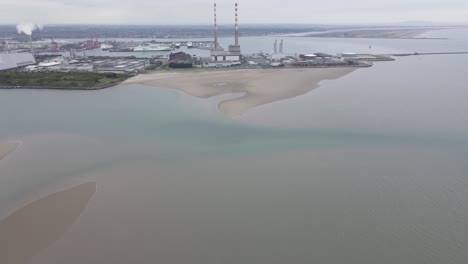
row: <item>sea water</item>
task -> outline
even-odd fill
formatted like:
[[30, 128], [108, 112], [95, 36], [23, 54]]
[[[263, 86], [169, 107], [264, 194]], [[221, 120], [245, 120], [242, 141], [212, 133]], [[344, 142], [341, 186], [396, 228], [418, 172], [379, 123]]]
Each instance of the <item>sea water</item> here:
[[[242, 117], [226, 118], [216, 108], [223, 98], [199, 99], [162, 87], [128, 85], [97, 91], [0, 90], [0, 139], [23, 142], [17, 151], [0, 162], [0, 218], [7, 219], [13, 212], [28, 219], [28, 232], [12, 242], [29, 263], [379, 263], [466, 263], [468, 256], [468, 140], [466, 55], [398, 57], [395, 62], [380, 62], [370, 68], [360, 69], [338, 80], [324, 81], [320, 87], [303, 96], [277, 102], [251, 109]], [[290, 38], [291, 45], [300, 52], [325, 42], [335, 44], [323, 52], [365, 49], [371, 41], [373, 48], [388, 52], [425, 51], [453, 51], [468, 46], [466, 40], [355, 40]], [[96, 189], [85, 189], [80, 197], [72, 187], [92, 182]], [[271, 43], [272, 37], [259, 38], [251, 37], [244, 42]], [[39, 204], [33, 202], [58, 191], [63, 192]], [[26, 240], [38, 242], [25, 249]], [[47, 219], [55, 219], [54, 226], [47, 225]], [[8, 222], [0, 219], [0, 231]], [[21, 227], [7, 225], [10, 230]]]

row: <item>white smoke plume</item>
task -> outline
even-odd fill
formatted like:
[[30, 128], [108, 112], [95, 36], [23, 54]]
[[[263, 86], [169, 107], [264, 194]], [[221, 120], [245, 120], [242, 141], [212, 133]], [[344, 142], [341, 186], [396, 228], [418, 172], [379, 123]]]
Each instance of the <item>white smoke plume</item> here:
[[31, 23], [21, 23], [23, 24], [18, 24], [16, 27], [19, 34], [23, 33], [29, 36], [31, 36], [33, 32], [34, 31], [38, 29], [38, 30], [42, 30], [44, 27], [43, 25], [39, 25]]

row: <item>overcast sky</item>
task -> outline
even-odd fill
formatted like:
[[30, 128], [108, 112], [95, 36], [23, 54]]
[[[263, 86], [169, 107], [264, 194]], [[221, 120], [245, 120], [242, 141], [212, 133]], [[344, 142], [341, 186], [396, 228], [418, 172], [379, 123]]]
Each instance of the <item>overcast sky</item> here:
[[[240, 23], [290, 23], [313, 24], [355, 24], [378, 23], [394, 23], [406, 21], [468, 22], [468, 0], [325, 0], [321, 1], [305, 0], [239, 0], [239, 15]], [[211, 24], [213, 0], [68, 0], [0, 0], [0, 24], [14, 24], [26, 22], [45, 24]], [[232, 23], [234, 1], [221, 0], [217, 1], [218, 9], [218, 19], [221, 24]]]

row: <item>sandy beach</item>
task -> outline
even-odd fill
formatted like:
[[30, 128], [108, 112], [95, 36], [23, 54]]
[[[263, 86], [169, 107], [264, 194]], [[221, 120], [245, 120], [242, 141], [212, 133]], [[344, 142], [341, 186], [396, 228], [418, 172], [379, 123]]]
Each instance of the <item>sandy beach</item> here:
[[241, 115], [249, 109], [258, 106], [294, 97], [305, 94], [318, 87], [321, 81], [336, 79], [346, 75], [355, 70], [355, 68], [311, 68], [309, 69], [253, 69], [231, 70], [195, 71], [182, 71], [162, 73], [156, 73], [140, 75], [126, 81], [124, 84], [137, 84], [162, 88], [170, 88], [179, 90], [196, 97], [203, 98], [207, 98], [223, 94], [240, 93], [244, 93], [239, 97], [220, 102], [218, 107], [221, 112], [228, 116], [236, 116]]
[[0, 142], [0, 160], [1, 160], [14, 151], [15, 151], [19, 144], [15, 142]]

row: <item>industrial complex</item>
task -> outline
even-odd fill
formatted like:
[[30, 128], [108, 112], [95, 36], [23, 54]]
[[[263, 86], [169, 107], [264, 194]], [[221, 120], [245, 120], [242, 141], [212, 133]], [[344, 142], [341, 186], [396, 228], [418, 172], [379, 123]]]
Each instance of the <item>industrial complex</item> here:
[[238, 3], [234, 3], [234, 16], [233, 41], [226, 49], [219, 44], [218, 37], [217, 6], [215, 2], [214, 11], [213, 40], [206, 40], [150, 41], [120, 41], [111, 40], [99, 41], [96, 36], [90, 35], [88, 39], [75, 41], [59, 40], [35, 40], [29, 35], [28, 42], [11, 39], [4, 39], [0, 41], [0, 70], [29, 71], [54, 71], [69, 72], [73, 71], [88, 72], [109, 72], [130, 74], [151, 70], [173, 68], [215, 68], [226, 67], [249, 68], [290, 67], [368, 67], [372, 65], [372, 61], [379, 61], [394, 60], [388, 56], [350, 53], [331, 55], [322, 53], [290, 54], [284, 52], [284, 40], [274, 40], [272, 53], [242, 54], [239, 39]]
[[210, 53], [212, 62], [208, 64], [208, 66], [221, 67], [231, 66], [236, 65], [240, 65], [242, 57], [241, 49], [239, 43], [238, 13], [238, 3], [235, 4], [235, 26], [234, 45], [230, 45], [227, 51], [220, 47], [218, 43], [218, 31], [216, 11], [216, 2], [214, 5], [214, 48], [210, 50]]

